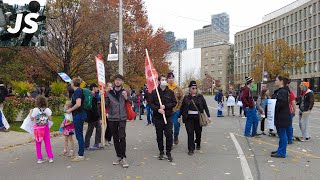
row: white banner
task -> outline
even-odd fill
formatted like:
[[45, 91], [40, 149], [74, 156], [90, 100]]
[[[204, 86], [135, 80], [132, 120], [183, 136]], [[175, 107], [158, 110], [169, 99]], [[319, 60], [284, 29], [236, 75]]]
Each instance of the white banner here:
[[[26, 131], [31, 134], [34, 134], [34, 129], [35, 121], [31, 121], [30, 115], [29, 115], [24, 119], [23, 123], [20, 128]], [[51, 121], [49, 121], [49, 127], [50, 129], [53, 124], [53, 122]]]
[[268, 99], [268, 103], [267, 107], [268, 105], [267, 119], [268, 121], [267, 126], [269, 129], [273, 129], [273, 130], [275, 129], [274, 125], [275, 111], [276, 99]]
[[110, 34], [110, 38], [109, 49], [108, 59], [106, 60], [111, 61], [117, 61], [118, 59], [118, 48], [119, 50], [118, 43], [118, 33], [116, 32], [114, 32]]
[[104, 62], [100, 59], [97, 57], [96, 58], [96, 62], [97, 72], [98, 78], [98, 82], [100, 86], [105, 87], [105, 69]]
[[5, 128], [8, 129], [10, 128], [10, 126], [2, 110], [0, 110], [2, 115], [2, 123], [3, 123]]

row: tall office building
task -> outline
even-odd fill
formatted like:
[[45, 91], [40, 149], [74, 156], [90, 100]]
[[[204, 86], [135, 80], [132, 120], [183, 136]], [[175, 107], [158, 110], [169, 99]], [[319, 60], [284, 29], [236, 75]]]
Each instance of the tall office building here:
[[226, 34], [227, 34], [228, 38], [228, 42], [229, 40], [229, 16], [228, 14], [224, 12], [225, 13], [216, 14], [211, 16], [211, 23], [213, 27], [217, 30]]
[[182, 51], [187, 49], [187, 39], [177, 39], [175, 42], [175, 46], [173, 50], [174, 51]]
[[212, 46], [216, 43], [219, 42], [229, 42], [229, 15], [225, 13], [221, 13], [221, 14], [212, 15], [211, 20], [211, 24], [205, 26], [201, 29], [195, 30], [194, 33], [194, 48], [200, 48]]
[[176, 38], [174, 34], [174, 32], [170, 31], [169, 31], [165, 33], [165, 37], [164, 38], [165, 42], [169, 43], [170, 45], [170, 52], [175, 52], [182, 51], [187, 49], [187, 39], [177, 39], [176, 41]]
[[298, 70], [292, 69], [290, 76], [291, 79], [304, 79], [310, 81], [310, 86], [314, 91], [319, 91], [320, 83], [320, 0], [298, 0], [284, 7], [266, 15], [263, 19], [263, 23], [242, 31], [235, 34], [234, 66], [235, 80], [237, 84], [245, 84], [245, 76], [250, 75], [253, 68], [253, 61], [251, 58], [251, 54], [256, 44], [261, 43], [263, 44], [272, 43], [277, 39], [283, 39], [287, 41], [290, 46], [297, 47], [301, 47], [303, 51], [305, 60], [305, 66]]

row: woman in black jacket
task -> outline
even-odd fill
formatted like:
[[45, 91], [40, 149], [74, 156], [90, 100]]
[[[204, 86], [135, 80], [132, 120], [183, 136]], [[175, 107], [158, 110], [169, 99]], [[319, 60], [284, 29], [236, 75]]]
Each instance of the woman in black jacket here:
[[279, 89], [275, 91], [273, 96], [272, 97], [277, 99], [275, 109], [275, 126], [276, 126], [279, 138], [279, 145], [278, 150], [271, 153], [271, 157], [280, 158], [285, 158], [286, 156], [286, 149], [288, 141], [288, 139], [287, 135], [289, 131], [290, 121], [290, 112], [289, 103], [290, 91], [288, 87], [287, 88], [288, 80], [286, 77], [278, 76], [276, 79], [275, 83], [279, 88]]
[[[195, 143], [197, 144], [196, 149], [200, 150], [202, 127], [200, 126], [199, 117], [199, 113], [203, 113], [205, 109], [205, 111], [208, 117], [208, 122], [210, 122], [210, 115], [208, 107], [204, 98], [203, 95], [199, 94], [198, 93], [197, 89], [197, 85], [195, 81], [191, 81], [189, 85], [189, 95], [186, 95], [183, 100], [182, 105], [180, 109], [180, 113], [179, 117], [182, 115], [183, 117], [187, 132], [188, 136], [188, 151], [189, 149], [188, 155], [193, 155], [194, 153], [195, 147]], [[194, 140], [194, 132], [196, 135], [196, 140]], [[180, 118], [179, 118], [179, 122], [181, 122]]]

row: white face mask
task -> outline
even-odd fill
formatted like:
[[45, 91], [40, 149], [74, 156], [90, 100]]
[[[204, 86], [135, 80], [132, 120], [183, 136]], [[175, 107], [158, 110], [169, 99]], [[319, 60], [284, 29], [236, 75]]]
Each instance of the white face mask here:
[[165, 81], [161, 81], [160, 85], [164, 87], [165, 86], [167, 86], [167, 82]]

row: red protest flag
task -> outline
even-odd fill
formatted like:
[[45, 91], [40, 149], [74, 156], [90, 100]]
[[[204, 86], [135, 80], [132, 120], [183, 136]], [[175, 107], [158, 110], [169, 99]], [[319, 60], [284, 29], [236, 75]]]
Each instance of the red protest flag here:
[[[156, 90], [156, 88], [158, 84], [158, 74], [153, 65], [150, 58], [149, 57], [147, 53], [145, 63], [145, 72], [147, 84], [148, 92], [151, 93], [155, 88]], [[154, 81], [153, 79], [154, 77]]]

